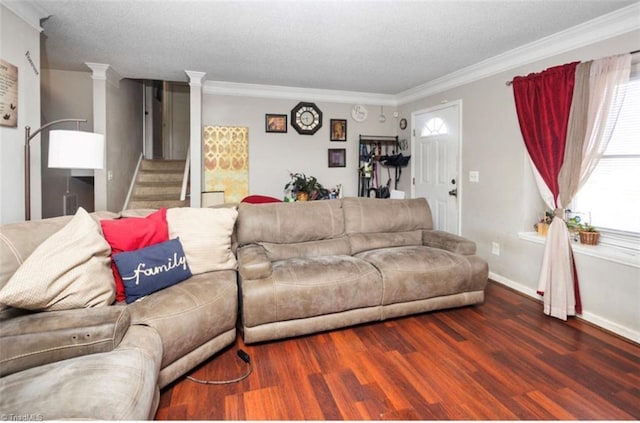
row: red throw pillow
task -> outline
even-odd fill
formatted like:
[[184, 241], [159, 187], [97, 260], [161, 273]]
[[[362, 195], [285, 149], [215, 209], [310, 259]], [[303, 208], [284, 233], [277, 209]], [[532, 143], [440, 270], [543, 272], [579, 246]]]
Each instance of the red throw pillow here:
[[[112, 220], [102, 220], [101, 225], [104, 237], [112, 248], [112, 256], [117, 253], [133, 251], [163, 242], [169, 240], [168, 231], [168, 227], [166, 217], [166, 208], [162, 208], [144, 218], [127, 218]], [[126, 298], [124, 286], [119, 272], [112, 257], [111, 265], [116, 285], [116, 301], [125, 301]]]
[[249, 195], [241, 200], [241, 202], [246, 203], [257, 204], [268, 203], [281, 202], [283, 201], [279, 199], [274, 197], [261, 195]]

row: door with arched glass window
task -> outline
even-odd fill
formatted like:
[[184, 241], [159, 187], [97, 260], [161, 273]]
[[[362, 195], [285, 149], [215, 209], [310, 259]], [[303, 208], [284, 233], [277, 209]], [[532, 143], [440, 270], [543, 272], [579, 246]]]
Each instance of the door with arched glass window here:
[[412, 116], [413, 133], [412, 152], [412, 197], [426, 197], [432, 211], [434, 229], [442, 230], [459, 235], [460, 228], [459, 223], [460, 219], [459, 158], [461, 135], [460, 126], [461, 101], [447, 103], [433, 108], [414, 112]]

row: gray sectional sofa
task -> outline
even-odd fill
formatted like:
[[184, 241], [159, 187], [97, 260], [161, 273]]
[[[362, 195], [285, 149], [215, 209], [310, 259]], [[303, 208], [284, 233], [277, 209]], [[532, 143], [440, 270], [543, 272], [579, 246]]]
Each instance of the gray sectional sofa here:
[[[475, 254], [475, 243], [460, 237], [433, 230], [430, 209], [424, 199], [399, 200], [347, 198], [303, 203], [239, 204], [234, 232], [229, 241], [237, 255], [237, 269], [206, 271], [130, 304], [118, 303], [108, 306], [36, 312], [29, 312], [0, 304], [0, 416], [6, 419], [151, 419], [156, 413], [160, 390], [235, 341], [238, 326], [246, 343], [255, 343], [433, 310], [482, 303], [488, 274], [487, 263]], [[70, 216], [0, 226], [0, 291], [38, 246], [70, 222]], [[101, 212], [91, 215], [94, 220], [120, 218], [118, 214]]]
[[[133, 420], [153, 419], [158, 406], [160, 390], [234, 341], [236, 337], [237, 303], [236, 270], [221, 270], [199, 274], [131, 304], [117, 303], [111, 306], [81, 308], [69, 310], [30, 312], [0, 305], [0, 418], [12, 420], [68, 419]], [[0, 226], [0, 289], [4, 286], [14, 273], [39, 244], [69, 223], [71, 217], [60, 217]], [[117, 214], [103, 212], [92, 215], [95, 220], [119, 218]], [[147, 211], [141, 213], [129, 212], [133, 215], [146, 215]]]

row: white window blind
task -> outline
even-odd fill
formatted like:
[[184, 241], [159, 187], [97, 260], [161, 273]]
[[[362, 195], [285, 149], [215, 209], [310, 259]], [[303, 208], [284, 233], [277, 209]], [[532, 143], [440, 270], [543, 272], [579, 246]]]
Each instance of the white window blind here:
[[[603, 242], [615, 244], [616, 235], [626, 239], [625, 246], [629, 246], [629, 237], [639, 240], [640, 234], [640, 74], [634, 74], [628, 84], [625, 97], [617, 122], [608, 122], [614, 126], [612, 137], [603, 157], [587, 182], [575, 197], [572, 210], [590, 215], [592, 224], [603, 232]], [[640, 245], [634, 242], [639, 250]]]

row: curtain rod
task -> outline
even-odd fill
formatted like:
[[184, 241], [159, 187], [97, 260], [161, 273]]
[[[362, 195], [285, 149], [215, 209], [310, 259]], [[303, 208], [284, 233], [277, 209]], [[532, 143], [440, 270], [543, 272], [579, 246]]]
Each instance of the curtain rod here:
[[[510, 81], [506, 81], [505, 84], [507, 86], [511, 86], [513, 82], [513, 80], [508, 80]], [[640, 52], [640, 50], [635, 50], [630, 52], [628, 53], [632, 55]]]

